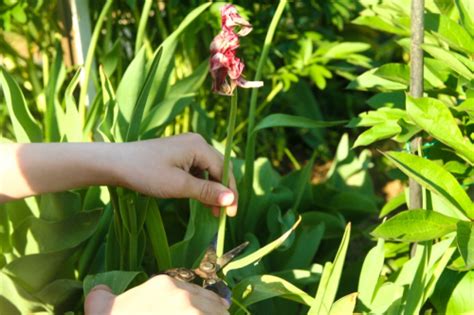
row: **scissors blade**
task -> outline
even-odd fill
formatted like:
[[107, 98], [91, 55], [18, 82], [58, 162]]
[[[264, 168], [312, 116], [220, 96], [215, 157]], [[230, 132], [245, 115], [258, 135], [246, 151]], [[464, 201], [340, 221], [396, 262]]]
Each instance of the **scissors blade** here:
[[217, 258], [217, 263], [219, 271], [220, 270], [232, 260], [243, 250], [248, 246], [249, 242], [247, 241], [238, 246], [222, 255], [221, 257]]

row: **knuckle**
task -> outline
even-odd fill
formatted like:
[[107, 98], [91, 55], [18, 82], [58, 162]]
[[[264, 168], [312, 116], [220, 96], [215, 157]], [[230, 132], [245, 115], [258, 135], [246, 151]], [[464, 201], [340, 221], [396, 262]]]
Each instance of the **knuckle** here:
[[196, 133], [188, 133], [187, 136], [188, 137], [190, 142], [195, 145], [200, 145], [207, 144], [207, 143], [203, 137], [200, 134]]
[[150, 281], [152, 281], [154, 285], [160, 287], [164, 288], [173, 287], [175, 286], [174, 281], [170, 276], [166, 275], [158, 275], [149, 280]]
[[200, 199], [204, 201], [211, 200], [211, 198], [213, 194], [212, 186], [210, 182], [209, 181], [205, 181], [207, 182], [204, 182], [201, 188], [200, 197]]

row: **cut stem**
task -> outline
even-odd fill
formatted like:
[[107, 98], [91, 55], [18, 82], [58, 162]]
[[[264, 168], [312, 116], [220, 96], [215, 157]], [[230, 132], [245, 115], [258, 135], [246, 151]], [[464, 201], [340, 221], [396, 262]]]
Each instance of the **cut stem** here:
[[[224, 162], [222, 180], [222, 185], [228, 186], [229, 184], [230, 157], [231, 153], [233, 138], [235, 128], [235, 124], [237, 113], [237, 101], [238, 97], [236, 88], [233, 95], [231, 98], [231, 107], [229, 117], [228, 129], [225, 149], [224, 158]], [[220, 211], [218, 230], [216, 250], [217, 257], [223, 256], [224, 248], [225, 235], [226, 219], [226, 208], [221, 206]]]

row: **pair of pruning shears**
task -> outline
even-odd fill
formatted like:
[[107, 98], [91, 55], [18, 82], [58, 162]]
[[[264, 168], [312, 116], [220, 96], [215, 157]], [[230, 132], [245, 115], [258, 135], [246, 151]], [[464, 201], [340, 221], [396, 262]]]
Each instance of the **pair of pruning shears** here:
[[175, 268], [167, 270], [164, 273], [176, 279], [201, 285], [204, 288], [214, 292], [231, 304], [231, 291], [222, 279], [218, 276], [218, 272], [238, 255], [242, 250], [246, 248], [249, 242], [245, 242], [224, 254], [220, 257], [217, 257], [216, 252], [216, 240], [214, 239], [208, 247], [203, 258], [200, 263], [198, 268], [194, 269], [180, 268]]

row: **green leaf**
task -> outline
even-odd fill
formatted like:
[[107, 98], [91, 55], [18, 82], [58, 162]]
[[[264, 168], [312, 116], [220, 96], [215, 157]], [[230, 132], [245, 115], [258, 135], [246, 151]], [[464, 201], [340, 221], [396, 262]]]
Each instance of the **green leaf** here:
[[473, 204], [469, 197], [457, 181], [453, 175], [446, 171], [443, 167], [432, 161], [408, 153], [400, 152], [389, 152], [386, 155], [398, 168], [408, 176], [414, 178], [416, 181], [429, 190], [438, 195], [447, 202], [453, 205], [459, 210], [459, 214], [463, 216], [463, 218], [465, 213], [470, 219], [474, 218], [474, 209]]
[[31, 217], [27, 218], [22, 224], [16, 227], [12, 237], [15, 239], [21, 238], [26, 234], [28, 238], [28, 242], [25, 254], [53, 252], [73, 248], [89, 238], [94, 232], [96, 228], [102, 212], [100, 209], [94, 211], [80, 212], [62, 221], [53, 222]]
[[370, 90], [374, 89], [386, 91], [400, 90], [404, 90], [407, 88], [407, 84], [403, 84], [399, 82], [386, 79], [376, 74], [378, 67], [367, 71], [360, 75], [347, 86], [348, 89], [366, 90]]
[[166, 94], [168, 87], [170, 75], [174, 66], [175, 51], [178, 43], [178, 39], [189, 26], [206, 10], [207, 10], [212, 3], [207, 2], [197, 7], [186, 16], [175, 31], [166, 38], [160, 46], [162, 50], [162, 57], [159, 63], [158, 70], [154, 76], [152, 82], [152, 88], [150, 92], [149, 98], [144, 111], [147, 112], [153, 105], [158, 103], [165, 99]]
[[460, 61], [456, 58], [455, 53], [433, 45], [423, 45], [423, 49], [427, 52], [433, 57], [439, 60], [443, 60], [444, 63], [451, 69], [452, 69], [455, 74], [458, 74], [465, 78], [465, 79], [470, 80], [474, 79], [474, 74]]
[[474, 300], [472, 297], [472, 290], [474, 283], [474, 270], [466, 272], [459, 272], [445, 269], [439, 280], [435, 290], [429, 301], [435, 306], [438, 313], [443, 314], [470, 314], [474, 308]]
[[364, 306], [371, 309], [372, 302], [375, 296], [377, 283], [383, 267], [384, 265], [384, 240], [378, 238], [377, 245], [370, 250], [367, 255], [364, 261], [360, 274], [358, 288], [359, 295], [359, 299]]
[[5, 98], [10, 118], [12, 122], [14, 132], [17, 142], [42, 142], [42, 132], [39, 125], [33, 117], [27, 106], [24, 96], [15, 80], [11, 77], [5, 69], [0, 68], [0, 80]]
[[265, 117], [257, 124], [253, 130], [253, 134], [254, 133], [262, 129], [276, 127], [286, 127], [309, 128], [321, 128], [340, 125], [345, 123], [345, 121], [318, 121], [307, 118], [306, 117], [289, 115], [285, 114], [272, 114]]
[[379, 67], [374, 73], [375, 75], [380, 77], [391, 81], [400, 83], [404, 85], [408, 85], [409, 80], [410, 76], [410, 71], [409, 66], [405, 64], [393, 63], [388, 63]]
[[396, 215], [378, 226], [371, 234], [377, 237], [402, 241], [416, 242], [430, 240], [441, 237], [456, 230], [457, 219], [446, 216], [434, 211], [420, 209], [415, 210], [407, 210]]
[[69, 249], [63, 251], [51, 253], [43, 253], [24, 256], [18, 258], [9, 263], [3, 268], [3, 272], [17, 281], [26, 289], [31, 292], [35, 292], [39, 290], [60, 277], [59, 270], [65, 273], [72, 272], [72, 268], [68, 267], [66, 263], [74, 252], [74, 250]]
[[235, 269], [239, 269], [249, 265], [259, 260], [263, 257], [277, 248], [284, 242], [297, 227], [301, 221], [301, 217], [299, 217], [295, 224], [286, 232], [278, 238], [272, 242], [254, 252], [243, 257], [235, 260], [231, 262], [223, 268], [223, 273], [226, 274], [230, 271]]
[[419, 98], [417, 99], [407, 96], [407, 102], [406, 107], [408, 114], [415, 123], [441, 142], [454, 149], [457, 154], [472, 165], [474, 165], [474, 145], [466, 138], [462, 134], [455, 120], [447, 106], [440, 101], [432, 98]]
[[377, 30], [390, 33], [401, 35], [409, 35], [409, 29], [405, 29], [391, 23], [385, 20], [378, 16], [360, 16], [351, 22], [357, 25], [363, 25], [371, 28]]
[[387, 215], [398, 208], [399, 207], [406, 203], [406, 199], [405, 192], [403, 192], [389, 200], [383, 207], [380, 212], [379, 217], [380, 218], [381, 218]]
[[405, 93], [402, 91], [397, 91], [393, 92], [379, 93], [367, 100], [367, 102], [372, 108], [377, 109], [397, 108], [400, 109], [404, 108], [405, 100]]
[[395, 122], [389, 121], [388, 122], [381, 124], [376, 125], [365, 131], [361, 134], [359, 136], [354, 143], [353, 148], [361, 146], [367, 146], [379, 140], [390, 138], [400, 133], [402, 131], [401, 127]]
[[337, 43], [331, 47], [324, 53], [323, 58], [336, 59], [346, 59], [349, 55], [368, 50], [371, 46], [369, 44], [360, 42], [343, 42], [341, 43]]
[[92, 288], [100, 284], [106, 285], [111, 288], [114, 294], [118, 295], [125, 291], [135, 279], [139, 276], [143, 276], [142, 272], [134, 271], [111, 271], [92, 275], [88, 275], [84, 280], [83, 284], [84, 296], [88, 294]]
[[83, 140], [82, 127], [81, 122], [81, 118], [73, 94], [80, 80], [81, 68], [79, 68], [76, 72], [74, 76], [71, 80], [66, 89], [64, 97], [65, 105], [66, 110], [64, 118], [64, 132], [69, 142], [79, 142]]
[[194, 98], [194, 93], [189, 94], [185, 94], [174, 98], [166, 98], [151, 110], [150, 112], [143, 120], [141, 128], [143, 133], [151, 130], [155, 128], [162, 127], [175, 119], [184, 109], [186, 107], [190, 105]]
[[[279, 297], [310, 306], [313, 302], [313, 298], [303, 291], [290, 283], [278, 277], [270, 275], [258, 275], [256, 276], [248, 277], [236, 285], [233, 290], [233, 297], [241, 303], [246, 306], [274, 297]], [[237, 310], [237, 306], [232, 306], [231, 311], [232, 312]]]
[[147, 217], [145, 223], [147, 234], [158, 266], [157, 270], [162, 271], [169, 269], [172, 267], [170, 251], [166, 233], [160, 211], [156, 202], [153, 198], [149, 203], [149, 208], [147, 212]]
[[150, 97], [150, 93], [152, 88], [154, 77], [158, 69], [159, 62], [163, 52], [161, 46], [155, 51], [149, 71], [147, 72], [145, 80], [140, 90], [138, 97], [134, 106], [132, 114], [130, 120], [126, 137], [126, 141], [135, 141], [139, 139], [140, 126], [141, 126], [143, 117], [146, 112], [146, 105], [147, 101]]
[[118, 124], [122, 138], [125, 139], [128, 128], [132, 118], [133, 111], [139, 97], [141, 89], [144, 83], [146, 76], [143, 74], [146, 73], [146, 57], [144, 48], [143, 47], [135, 57], [127, 68], [120, 82], [116, 92], [116, 97], [120, 114], [119, 117]]
[[438, 37], [444, 41], [453, 48], [466, 52], [470, 54], [474, 53], [474, 40], [465, 29], [447, 16], [430, 13], [426, 13], [425, 16], [425, 30], [434, 32]]
[[329, 315], [352, 314], [354, 310], [357, 300], [358, 293], [357, 292], [346, 295], [338, 300], [332, 305], [330, 310]]
[[333, 304], [336, 296], [342, 271], [349, 243], [351, 226], [350, 222], [346, 227], [342, 240], [333, 263], [329, 262], [325, 264], [314, 302], [311, 307], [307, 315], [329, 314], [331, 307]]
[[472, 37], [474, 37], [474, 3], [470, 0], [455, 0], [456, 5], [459, 11], [461, 22], [465, 29], [469, 32]]
[[461, 254], [468, 269], [474, 267], [474, 224], [471, 222], [459, 221], [457, 224], [457, 244], [459, 251]]

